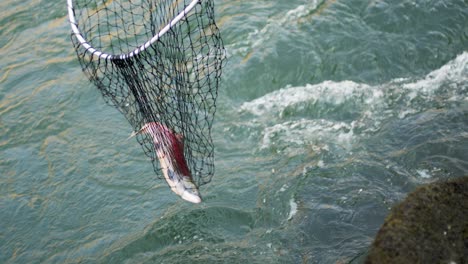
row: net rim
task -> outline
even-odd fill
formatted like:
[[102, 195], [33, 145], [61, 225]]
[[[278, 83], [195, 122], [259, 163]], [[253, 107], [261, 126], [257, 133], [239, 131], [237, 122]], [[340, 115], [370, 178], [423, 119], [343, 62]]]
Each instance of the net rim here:
[[106, 53], [91, 46], [91, 45], [83, 36], [78, 28], [78, 24], [75, 19], [75, 14], [73, 6], [73, 0], [67, 0], [69, 20], [72, 30], [73, 35], [75, 35], [79, 42], [90, 54], [106, 60], [116, 59], [120, 59], [124, 60], [133, 57], [138, 54], [144, 51], [149, 47], [155, 42], [157, 41], [168, 31], [192, 10], [201, 0], [192, 0], [190, 4], [188, 5], [163, 28], [155, 35], [149, 40], [143, 44], [132, 51], [128, 53], [116, 54], [118, 55]]

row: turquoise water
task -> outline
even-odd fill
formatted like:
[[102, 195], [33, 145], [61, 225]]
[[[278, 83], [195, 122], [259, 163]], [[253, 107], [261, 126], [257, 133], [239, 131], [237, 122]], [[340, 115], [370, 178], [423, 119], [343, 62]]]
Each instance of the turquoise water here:
[[28, 0], [24, 1], [4, 0], [0, 3], [0, 230], [0, 263], [346, 263], [365, 253], [390, 208], [420, 184], [468, 175], [468, 2], [460, 0], [428, 1], [327, 0], [321, 1], [215, 1], [217, 20], [223, 35], [229, 60], [225, 67], [212, 134], [216, 150], [216, 173], [211, 183], [200, 188], [205, 201], [198, 206], [185, 202], [172, 193], [164, 182], [155, 178], [152, 166], [135, 140], [125, 140], [133, 130], [120, 113], [105, 104], [97, 89], [90, 84], [82, 73], [70, 42], [65, 1]]

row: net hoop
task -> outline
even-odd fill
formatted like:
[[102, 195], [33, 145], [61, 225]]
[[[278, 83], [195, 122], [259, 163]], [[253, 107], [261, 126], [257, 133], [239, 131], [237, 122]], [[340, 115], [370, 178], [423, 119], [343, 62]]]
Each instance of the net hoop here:
[[194, 0], [187, 6], [162, 29], [158, 33], [145, 43], [137, 48], [131, 52], [122, 54], [115, 55], [106, 53], [102, 51], [98, 50], [91, 46], [81, 33], [78, 27], [78, 24], [75, 19], [75, 15], [72, 0], [67, 0], [69, 20], [73, 33], [76, 37], [81, 45], [92, 55], [98, 56], [100, 58], [108, 60], [115, 59], [120, 59], [124, 60], [132, 57], [144, 51], [149, 47], [155, 42], [159, 40], [162, 36], [191, 11], [201, 0]]

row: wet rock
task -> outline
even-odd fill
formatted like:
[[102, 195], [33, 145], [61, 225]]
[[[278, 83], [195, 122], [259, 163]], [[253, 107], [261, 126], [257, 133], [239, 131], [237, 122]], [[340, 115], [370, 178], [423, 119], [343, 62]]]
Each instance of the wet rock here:
[[383, 264], [388, 263], [438, 263], [455, 264], [468, 263], [468, 176], [448, 181], [429, 184], [420, 187], [408, 195], [406, 199], [398, 205], [394, 207], [376, 236], [365, 263]]

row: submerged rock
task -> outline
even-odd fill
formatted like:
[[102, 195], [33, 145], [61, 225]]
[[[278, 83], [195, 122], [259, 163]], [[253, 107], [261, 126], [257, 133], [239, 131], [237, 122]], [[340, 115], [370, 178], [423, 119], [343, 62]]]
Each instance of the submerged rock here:
[[393, 208], [377, 235], [365, 262], [378, 264], [391, 263], [438, 263], [455, 264], [468, 263], [468, 176], [448, 181], [434, 183], [419, 187], [402, 202]]

